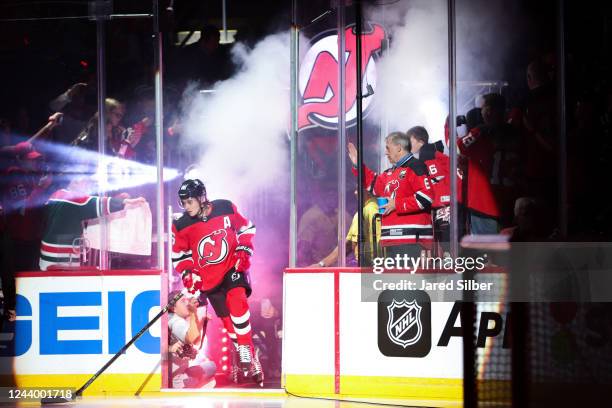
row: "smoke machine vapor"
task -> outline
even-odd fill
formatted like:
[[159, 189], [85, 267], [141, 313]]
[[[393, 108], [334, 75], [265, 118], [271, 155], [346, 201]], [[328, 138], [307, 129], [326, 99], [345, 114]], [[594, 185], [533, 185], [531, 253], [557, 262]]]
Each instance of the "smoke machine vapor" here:
[[412, 126], [422, 125], [427, 128], [432, 139], [440, 139], [443, 134], [443, 123], [447, 110], [447, 47], [447, 37], [446, 2], [442, 1], [399, 3], [394, 9], [394, 13], [385, 12], [383, 17], [379, 8], [372, 8], [366, 11], [367, 18], [377, 21], [383, 21], [392, 40], [389, 50], [382, 56], [378, 68], [376, 103], [371, 119], [388, 123], [390, 130], [405, 131]]
[[204, 180], [211, 197], [226, 197], [233, 200], [244, 198], [266, 186], [272, 186], [285, 176], [287, 167], [287, 131], [289, 127], [289, 33], [279, 33], [265, 38], [251, 49], [239, 43], [232, 50], [232, 57], [239, 69], [238, 73], [230, 79], [216, 83], [211, 92], [194, 92], [195, 86], [188, 90], [183, 101], [184, 123], [184, 135], [182, 148], [199, 151], [198, 170], [190, 173]]
[[[378, 72], [375, 110], [367, 119], [382, 123], [388, 123], [390, 131], [396, 130], [405, 131], [416, 124], [426, 126], [433, 141], [443, 139], [444, 122], [448, 111], [448, 27], [447, 1], [443, 0], [411, 0], [392, 3], [387, 6], [372, 6], [365, 10], [366, 19], [382, 23], [392, 41], [389, 48], [382, 56], [377, 67]], [[503, 62], [516, 34], [516, 29], [521, 23], [515, 6], [499, 0], [475, 1], [458, 4], [456, 13], [457, 75], [459, 81], [476, 81], [501, 79]], [[463, 83], [458, 82], [458, 91], [466, 95], [466, 100], [458, 101], [460, 111], [466, 103], [473, 105], [473, 98], [477, 90], [467, 89]]]

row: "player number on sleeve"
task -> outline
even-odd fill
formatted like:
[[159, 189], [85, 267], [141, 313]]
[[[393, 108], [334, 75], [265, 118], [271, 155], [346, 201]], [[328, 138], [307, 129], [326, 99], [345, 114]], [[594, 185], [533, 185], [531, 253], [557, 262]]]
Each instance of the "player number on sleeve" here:
[[436, 174], [437, 174], [437, 169], [435, 165], [436, 164], [433, 164], [429, 166], [429, 172], [431, 176], [432, 174], [432, 176]]
[[24, 185], [20, 184], [11, 188], [10, 189], [10, 193], [12, 198], [26, 197], [27, 196], [27, 192]]
[[468, 147], [476, 141], [476, 138], [470, 133], [462, 139], [461, 140], [461, 141], [465, 147]]

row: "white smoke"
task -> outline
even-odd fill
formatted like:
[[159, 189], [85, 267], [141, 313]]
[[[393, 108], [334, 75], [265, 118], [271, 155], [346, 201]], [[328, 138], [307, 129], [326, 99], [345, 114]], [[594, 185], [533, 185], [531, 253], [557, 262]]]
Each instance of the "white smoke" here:
[[[369, 120], [388, 124], [390, 131], [398, 130], [405, 131], [416, 125], [426, 126], [432, 141], [442, 139], [445, 119], [448, 113], [448, 17], [446, 0], [405, 0], [388, 6], [373, 6], [366, 10], [366, 18], [371, 21], [382, 23], [392, 40], [389, 50], [384, 53], [377, 66], [378, 72], [375, 109]], [[457, 71], [459, 98], [457, 110], [459, 114], [465, 114], [467, 109], [463, 102], [473, 100], [479, 91], [478, 87], [465, 84], [464, 80], [477, 81], [503, 79], [502, 65], [509, 52], [509, 45], [515, 33], [518, 19], [511, 3], [497, 0], [457, 2], [456, 17]]]
[[447, 112], [446, 95], [448, 91], [446, 2], [440, 0], [402, 2], [391, 8], [372, 8], [366, 13], [369, 20], [382, 22], [392, 40], [390, 48], [379, 61], [375, 109], [370, 118], [388, 124], [390, 131], [405, 131], [416, 125], [422, 125], [427, 128], [431, 138], [435, 140], [443, 137], [443, 122]]
[[[196, 157], [200, 168], [196, 173], [206, 184], [211, 196], [235, 199], [249, 195], [286, 178], [288, 166], [287, 133], [289, 126], [289, 33], [280, 33], [265, 38], [251, 49], [238, 43], [232, 50], [234, 60], [241, 68], [233, 78], [215, 84], [213, 93], [194, 93], [183, 101], [184, 123], [183, 145]], [[447, 0], [404, 0], [390, 5], [369, 7], [365, 12], [366, 19], [383, 25], [392, 39], [390, 48], [378, 62], [374, 110], [367, 120], [388, 124], [389, 130], [405, 130], [416, 125], [424, 125], [428, 130], [432, 141], [442, 139], [444, 123], [448, 110], [448, 55]], [[457, 4], [457, 65], [458, 79], [503, 79], [500, 67], [504, 61], [519, 20], [511, 5], [501, 0], [484, 0]], [[458, 114], [466, 113], [458, 106]]]
[[202, 154], [198, 159], [199, 169], [193, 173], [204, 181], [212, 198], [226, 198], [234, 200], [245, 197], [285, 177], [288, 166], [287, 133], [289, 126], [289, 33], [279, 33], [265, 38], [251, 49], [241, 44], [234, 45], [231, 55], [239, 69], [238, 73], [228, 80], [216, 83], [212, 93], [193, 93], [183, 101], [183, 109], [185, 113], [183, 146], [191, 151], [195, 149]]

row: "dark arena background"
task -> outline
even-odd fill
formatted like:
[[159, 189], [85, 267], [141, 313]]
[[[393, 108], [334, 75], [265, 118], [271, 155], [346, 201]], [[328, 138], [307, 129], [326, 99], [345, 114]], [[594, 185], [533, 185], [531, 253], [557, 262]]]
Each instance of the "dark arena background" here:
[[59, 404], [99, 407], [275, 406], [561, 407], [610, 405], [612, 394], [612, 210], [606, 196], [612, 158], [612, 5], [608, 2], [556, 0], [213, 0], [4, 0], [0, 2], [0, 405]]

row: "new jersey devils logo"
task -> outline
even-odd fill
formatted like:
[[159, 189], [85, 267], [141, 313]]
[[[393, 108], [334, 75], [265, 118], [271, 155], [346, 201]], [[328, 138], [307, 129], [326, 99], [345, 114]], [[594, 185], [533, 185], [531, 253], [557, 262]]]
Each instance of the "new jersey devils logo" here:
[[229, 248], [226, 237], [228, 235], [224, 229], [219, 229], [204, 237], [199, 241], [197, 249], [198, 251], [200, 268], [208, 264], [218, 264], [224, 261], [228, 254]]
[[[338, 78], [338, 34], [330, 34], [316, 41], [307, 52], [301, 63], [299, 75], [299, 90], [303, 100], [298, 111], [298, 130], [315, 126], [336, 129], [338, 125], [338, 107], [339, 101]], [[345, 29], [345, 44], [346, 55], [341, 59], [345, 61], [345, 100], [346, 126], [351, 128], [355, 123], [357, 111], [356, 106], [356, 38], [353, 27]], [[362, 71], [363, 85], [368, 84], [376, 88], [376, 69], [374, 56], [381, 50], [385, 32], [380, 25], [375, 24], [362, 35]], [[363, 103], [364, 118], [373, 98], [364, 98]]]
[[387, 307], [388, 311], [387, 334], [392, 342], [405, 348], [418, 342], [421, 337], [423, 330], [422, 331], [421, 313], [422, 307], [414, 300], [409, 302], [404, 299], [400, 303], [393, 299], [392, 304]]
[[393, 180], [389, 182], [385, 186], [384, 190], [384, 194], [391, 197], [391, 198], [395, 198], [397, 190], [398, 190], [399, 186], [399, 181], [397, 180]]

